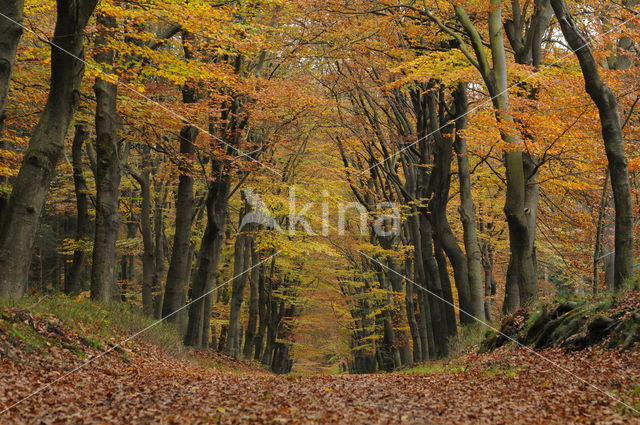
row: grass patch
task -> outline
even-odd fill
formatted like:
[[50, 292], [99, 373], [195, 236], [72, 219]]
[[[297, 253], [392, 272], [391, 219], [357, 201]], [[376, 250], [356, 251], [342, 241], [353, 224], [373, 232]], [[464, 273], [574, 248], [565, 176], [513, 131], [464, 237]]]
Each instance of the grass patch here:
[[456, 364], [440, 362], [431, 362], [429, 363], [422, 364], [409, 368], [400, 370], [399, 373], [426, 374], [454, 374], [467, 371], [467, 366]]
[[477, 353], [482, 342], [488, 335], [492, 335], [496, 332], [487, 326], [480, 324], [473, 324], [465, 326], [461, 326], [458, 330], [457, 334], [449, 339], [448, 346], [448, 358], [455, 358]]
[[504, 365], [493, 365], [480, 372], [484, 375], [489, 376], [506, 376], [512, 378], [517, 377], [519, 367], [512, 367]]
[[[155, 345], [172, 354], [179, 354], [183, 352], [184, 348], [175, 327], [171, 324], [166, 322], [156, 323], [155, 319], [146, 316], [137, 308], [126, 303], [114, 302], [107, 305], [98, 304], [84, 297], [71, 297], [61, 294], [54, 294], [37, 299], [32, 297], [27, 297], [17, 300], [6, 300], [0, 299], [0, 308], [15, 308], [27, 310], [37, 316], [55, 316], [67, 327], [81, 335], [89, 345], [97, 349], [106, 349], [105, 341], [118, 342], [143, 330], [144, 331], [134, 339]], [[22, 334], [20, 339], [31, 345], [38, 346], [39, 338], [32, 339], [22, 326], [12, 326], [13, 330]], [[34, 331], [34, 335], [40, 336]]]

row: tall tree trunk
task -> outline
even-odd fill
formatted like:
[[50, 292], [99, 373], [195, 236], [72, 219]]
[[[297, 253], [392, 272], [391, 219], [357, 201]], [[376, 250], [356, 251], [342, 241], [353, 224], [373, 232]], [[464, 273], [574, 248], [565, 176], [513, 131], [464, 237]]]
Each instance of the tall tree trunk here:
[[264, 346], [266, 342], [268, 324], [270, 319], [269, 317], [270, 309], [269, 311], [270, 296], [271, 292], [267, 277], [264, 272], [261, 275], [260, 284], [259, 303], [259, 307], [258, 311], [259, 315], [259, 324], [255, 342], [254, 360], [258, 361], [261, 359]]
[[249, 359], [252, 357], [252, 352], [256, 336], [258, 317], [261, 271], [261, 267], [256, 267], [260, 262], [260, 255], [256, 245], [255, 240], [252, 239], [250, 248], [251, 256], [251, 265], [254, 267], [249, 276], [250, 287], [249, 310], [249, 314], [243, 351], [244, 358]]
[[609, 186], [609, 171], [607, 170], [602, 190], [598, 212], [598, 218], [596, 224], [596, 234], [594, 244], [592, 279], [592, 290], [595, 295], [597, 293], [600, 285], [599, 280], [599, 274], [598, 265], [602, 259], [602, 241], [605, 228], [606, 209], [607, 209], [609, 202], [609, 196], [608, 192]]
[[434, 245], [434, 255], [438, 268], [440, 279], [442, 283], [442, 296], [444, 300], [441, 300], [441, 304], [444, 315], [444, 325], [447, 332], [447, 336], [451, 337], [457, 334], [456, 312], [455, 312], [453, 295], [449, 272], [447, 265], [447, 259], [441, 246], [437, 242]]
[[0, 296], [16, 298], [21, 296], [25, 290], [32, 251], [41, 213], [47, 196], [50, 182], [62, 151], [69, 124], [76, 108], [79, 96], [79, 87], [84, 69], [83, 61], [76, 59], [83, 56], [84, 29], [96, 5], [97, 0], [78, 0], [74, 2], [58, 0], [56, 25], [52, 42], [51, 71], [51, 85], [46, 104], [31, 138], [0, 225]]
[[[216, 279], [224, 240], [227, 217], [227, 205], [230, 188], [229, 177], [224, 174], [210, 184], [206, 202], [207, 214], [207, 223], [200, 247], [197, 268], [193, 278], [192, 295], [193, 302], [190, 307], [185, 343], [186, 345], [198, 348], [207, 348], [209, 344], [212, 301], [212, 292]], [[219, 173], [219, 165], [214, 165]]]
[[472, 194], [469, 161], [466, 140], [464, 133], [467, 127], [468, 102], [467, 95], [467, 87], [466, 83], [460, 83], [454, 93], [455, 109], [455, 127], [456, 131], [454, 145], [457, 156], [460, 192], [460, 206], [459, 210], [463, 227], [463, 237], [466, 255], [472, 312], [478, 320], [486, 320], [483, 289], [481, 255], [478, 241], [476, 217]]
[[180, 322], [179, 314], [173, 314], [185, 305], [186, 291], [185, 275], [187, 277], [189, 255], [193, 211], [194, 198], [193, 191], [194, 180], [191, 174], [190, 162], [195, 150], [195, 142], [198, 132], [197, 128], [187, 125], [180, 131], [180, 150], [181, 158], [179, 168], [180, 172], [176, 203], [175, 229], [172, 253], [165, 287], [162, 311], [162, 317], [170, 316], [168, 320], [175, 323]]
[[4, 126], [4, 122], [6, 118], [6, 103], [16, 54], [20, 39], [23, 33], [23, 12], [24, 4], [23, 0], [2, 0], [0, 3], [0, 13], [5, 16], [0, 16], [0, 138], [3, 133]]
[[[441, 102], [436, 87], [425, 95], [427, 99], [426, 113], [428, 114], [429, 132], [435, 140], [433, 151], [435, 160], [429, 180], [429, 190], [428, 194], [432, 194], [429, 204], [428, 216], [433, 226], [433, 234], [449, 259], [454, 273], [454, 279], [458, 294], [460, 309], [460, 321], [464, 324], [475, 323], [473, 318], [477, 313], [472, 302], [469, 281], [469, 275], [467, 259], [459, 245], [450, 225], [447, 214], [451, 180], [451, 165], [453, 153], [453, 129], [451, 124], [442, 129], [439, 107]], [[430, 197], [422, 195], [423, 200]], [[422, 163], [428, 164], [428, 156], [427, 160]]]
[[[117, 102], [117, 85], [97, 76], [94, 86], [94, 90], [96, 97], [96, 111], [95, 115], [96, 129], [96, 217], [91, 276], [91, 299], [101, 302], [109, 302], [114, 295], [113, 290], [116, 284], [116, 243], [118, 235], [119, 221], [118, 207], [120, 174], [120, 162], [118, 154], [116, 100]], [[110, 49], [105, 49], [106, 42], [104, 35], [100, 35], [97, 44], [105, 50], [96, 55], [96, 62], [112, 67], [114, 60], [114, 52]], [[98, 21], [106, 28], [115, 28], [115, 19], [100, 14]]]
[[[248, 230], [246, 227], [241, 229], [236, 238], [234, 249], [234, 259], [232, 287], [228, 331], [225, 352], [236, 359], [239, 355], [241, 337], [240, 330], [241, 313], [245, 288], [248, 277], [246, 272], [250, 266], [250, 241], [248, 236], [245, 232]], [[241, 213], [239, 223], [242, 223], [242, 220], [249, 211], [245, 200], [245, 204]]]
[[393, 298], [394, 307], [392, 316], [394, 325], [394, 330], [396, 334], [398, 350], [400, 354], [401, 365], [413, 364], [413, 357], [410, 348], [410, 335], [407, 331], [407, 321], [406, 304], [402, 296], [405, 291], [402, 272], [397, 269], [401, 268], [391, 256], [387, 260], [389, 269], [388, 277], [391, 284], [391, 288], [394, 293]]
[[608, 162], [615, 208], [615, 225], [614, 290], [619, 290], [633, 278], [633, 210], [627, 158], [626, 156], [617, 99], [615, 94], [604, 82], [599, 74], [598, 65], [592, 53], [588, 42], [575, 25], [564, 0], [550, 0], [566, 40], [578, 58], [585, 82], [586, 90], [598, 108], [601, 122], [603, 139]]
[[141, 199], [140, 225], [143, 242], [143, 253], [142, 257], [143, 265], [142, 295], [143, 307], [143, 312], [147, 315], [152, 316], [154, 312], [153, 294], [158, 285], [158, 278], [156, 264], [156, 251], [152, 228], [150, 168], [150, 148], [146, 144], [143, 148], [143, 158], [142, 165], [143, 169], [140, 174], [131, 173], [140, 186], [141, 192]]
[[153, 219], [154, 223], [155, 253], [154, 252], [155, 260], [156, 289], [158, 292], [154, 300], [154, 317], [161, 318], [162, 314], [162, 309], [164, 297], [164, 289], [160, 284], [166, 280], [165, 271], [166, 247], [164, 225], [164, 207], [166, 203], [167, 190], [160, 181], [155, 183], [155, 202], [154, 215]]
[[[405, 307], [409, 328], [413, 343], [412, 363], [422, 361], [421, 340], [421, 335], [418, 328], [418, 324], [416, 318], [416, 309], [414, 297], [414, 286], [412, 282], [406, 280], [405, 297]], [[412, 272], [411, 274], [412, 265], [410, 260], [406, 260], [405, 275], [414, 281], [415, 277]]]
[[74, 187], [76, 198], [77, 215], [75, 243], [80, 244], [74, 251], [72, 264], [68, 275], [65, 279], [65, 293], [70, 294], [75, 294], [81, 292], [86, 286], [85, 281], [88, 277], [87, 258], [85, 245], [89, 238], [91, 233], [90, 226], [91, 220], [89, 214], [89, 198], [88, 189], [84, 175], [83, 159], [82, 158], [84, 141], [89, 137], [82, 124], [76, 125], [76, 130], [72, 145], [72, 160]]
[[[527, 199], [528, 176], [525, 170], [525, 158], [521, 147], [522, 141], [520, 135], [502, 130], [501, 137], [508, 144], [516, 147], [504, 152], [504, 161], [507, 179], [506, 201], [504, 210], [508, 222], [510, 246], [513, 266], [510, 271], [518, 274], [509, 276], [517, 283], [521, 303], [526, 306], [537, 299], [537, 280], [534, 249], [531, 242], [535, 228], [530, 226], [532, 216]], [[518, 127], [514, 119], [510, 114], [506, 52], [504, 44], [502, 14], [502, 0], [490, 0], [491, 9], [489, 13], [489, 29], [492, 66], [490, 65], [484, 42], [463, 6], [459, 4], [454, 6], [457, 17], [471, 41], [475, 57], [471, 54], [466, 45], [461, 44], [462, 51], [478, 69], [491, 96], [496, 113], [496, 118], [501, 127], [514, 129]], [[459, 37], [440, 21], [435, 19], [439, 26], [450, 34]], [[460, 43], [465, 43], [459, 38]]]

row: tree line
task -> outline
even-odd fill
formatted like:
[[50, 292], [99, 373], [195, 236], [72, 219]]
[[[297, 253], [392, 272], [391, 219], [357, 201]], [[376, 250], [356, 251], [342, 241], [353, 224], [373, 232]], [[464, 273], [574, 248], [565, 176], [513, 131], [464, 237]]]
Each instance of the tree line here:
[[[568, 6], [566, 0], [445, 2], [297, 1], [200, 2], [152, 1], [143, 4], [114, 1], [5, 2], [0, 5], [1, 66], [0, 73], [0, 108], [3, 161], [0, 206], [0, 297], [17, 299], [30, 291], [58, 290], [74, 296], [87, 292], [93, 301], [137, 303], [146, 315], [174, 322], [186, 345], [256, 360], [283, 374], [292, 370], [298, 329], [309, 320], [322, 280], [335, 306], [332, 320], [348, 322], [338, 333], [348, 347], [321, 360], [332, 362], [336, 354], [353, 373], [388, 370], [447, 355], [449, 342], [463, 326], [474, 326], [534, 305], [551, 283], [555, 292], [617, 291], [633, 283], [636, 192], [635, 152], [628, 147], [637, 130], [635, 76], [637, 53], [632, 38], [635, 1], [623, 1], [611, 10], [602, 2]], [[367, 234], [351, 231], [345, 236], [278, 233], [295, 219], [286, 209], [288, 187], [306, 186], [305, 200], [319, 201], [328, 188], [332, 202], [356, 201], [367, 213]], [[242, 223], [259, 209], [248, 188], [257, 189], [274, 216], [272, 223]], [[398, 232], [379, 234], [372, 224], [398, 219]], [[399, 206], [400, 217], [377, 207], [382, 204]], [[347, 228], [354, 230], [359, 218], [349, 216]], [[309, 220], [318, 222], [322, 213], [315, 210]], [[584, 82], [584, 91], [566, 85]]]

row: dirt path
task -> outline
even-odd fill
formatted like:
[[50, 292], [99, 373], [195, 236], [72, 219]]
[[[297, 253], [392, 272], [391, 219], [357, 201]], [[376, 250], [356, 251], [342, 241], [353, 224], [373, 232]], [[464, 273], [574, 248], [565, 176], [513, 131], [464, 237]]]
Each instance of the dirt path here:
[[[211, 423], [312, 424], [511, 424], [598, 423], [617, 424], [640, 423], [640, 418], [630, 415], [627, 408], [589, 386], [552, 367], [526, 351], [503, 350], [487, 355], [462, 359], [446, 366], [436, 366], [431, 374], [415, 374], [276, 376], [257, 372], [221, 373], [199, 367], [192, 363], [167, 357], [148, 347], [125, 355], [109, 355], [58, 382], [50, 389], [41, 392], [0, 416], [0, 424], [205, 424]], [[568, 356], [560, 352], [548, 351], [544, 354], [628, 403], [640, 404], [640, 352], [610, 353], [584, 352]], [[7, 406], [64, 374], [70, 367], [64, 356], [31, 358], [27, 361], [2, 357], [0, 377], [0, 404]]]

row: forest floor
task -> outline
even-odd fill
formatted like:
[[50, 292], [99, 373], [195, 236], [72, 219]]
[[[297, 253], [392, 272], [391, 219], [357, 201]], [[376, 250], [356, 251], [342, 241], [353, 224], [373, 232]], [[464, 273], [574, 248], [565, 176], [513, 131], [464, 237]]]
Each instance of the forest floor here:
[[506, 346], [492, 352], [428, 364], [407, 372], [370, 375], [300, 375], [276, 376], [250, 365], [235, 362], [218, 355], [198, 356], [159, 349], [157, 344], [144, 340], [134, 340], [100, 357], [115, 337], [87, 338], [82, 323], [71, 329], [54, 316], [35, 314], [23, 309], [5, 308], [0, 311], [0, 410], [0, 424], [206, 424], [210, 423], [311, 424], [547, 424], [586, 423], [619, 424], [640, 423], [640, 417], [634, 409], [640, 410], [640, 350], [612, 351], [595, 346], [582, 351], [568, 353], [557, 348], [538, 352]]

